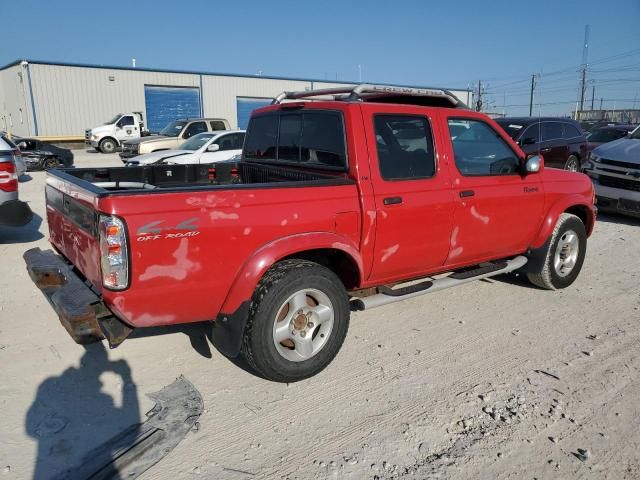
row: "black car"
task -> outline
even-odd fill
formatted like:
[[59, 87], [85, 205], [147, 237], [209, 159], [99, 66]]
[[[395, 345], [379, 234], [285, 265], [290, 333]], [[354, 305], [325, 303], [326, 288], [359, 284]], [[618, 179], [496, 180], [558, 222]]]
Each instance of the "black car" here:
[[545, 165], [572, 171], [581, 171], [582, 162], [586, 161], [588, 152], [586, 136], [579, 123], [571, 119], [548, 117], [506, 117], [495, 120], [516, 142], [526, 154], [541, 154], [544, 159]]
[[590, 132], [596, 129], [603, 127], [609, 127], [613, 126], [624, 125], [622, 122], [605, 120], [584, 120], [579, 122], [581, 126], [585, 132]]
[[73, 167], [74, 154], [68, 149], [59, 147], [52, 144], [35, 139], [29, 138], [16, 138], [14, 140], [21, 152], [28, 170], [47, 170], [51, 168], [66, 167]]

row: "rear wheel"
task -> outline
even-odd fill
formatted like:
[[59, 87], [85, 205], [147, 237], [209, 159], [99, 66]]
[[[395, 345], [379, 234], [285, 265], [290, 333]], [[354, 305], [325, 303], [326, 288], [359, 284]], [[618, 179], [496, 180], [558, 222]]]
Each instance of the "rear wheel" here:
[[581, 270], [585, 258], [587, 238], [585, 227], [581, 220], [575, 215], [563, 213], [559, 218], [553, 233], [544, 262], [540, 271], [527, 274], [529, 281], [535, 285], [545, 289], [555, 290], [567, 287], [574, 282]]
[[315, 375], [327, 366], [335, 357], [343, 342], [347, 332], [350, 314], [348, 298], [342, 282], [332, 271], [316, 263], [304, 260], [293, 259], [280, 262], [268, 271], [259, 284], [254, 294], [243, 339], [242, 352], [248, 363], [267, 379], [282, 382], [294, 382]]
[[100, 151], [103, 153], [114, 153], [116, 150], [117, 146], [116, 142], [113, 139], [107, 138], [101, 141], [99, 145], [100, 147]]
[[574, 172], [578, 172], [580, 169], [580, 162], [578, 158], [574, 155], [570, 155], [565, 164], [564, 169], [570, 171]]

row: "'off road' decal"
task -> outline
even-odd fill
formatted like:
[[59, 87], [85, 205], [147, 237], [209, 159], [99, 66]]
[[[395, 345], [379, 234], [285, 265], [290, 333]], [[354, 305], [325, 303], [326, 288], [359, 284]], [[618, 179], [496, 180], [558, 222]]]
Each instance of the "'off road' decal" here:
[[170, 225], [163, 225], [164, 220], [153, 221], [138, 228], [137, 233], [137, 241], [145, 241], [163, 239], [193, 237], [199, 235], [198, 226], [196, 222], [198, 219], [195, 217], [183, 221], [174, 226]]

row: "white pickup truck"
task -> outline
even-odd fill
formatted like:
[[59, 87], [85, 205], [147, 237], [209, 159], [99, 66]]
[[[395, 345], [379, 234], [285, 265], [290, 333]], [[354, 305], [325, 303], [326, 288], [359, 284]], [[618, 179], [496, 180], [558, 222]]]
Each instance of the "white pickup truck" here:
[[143, 117], [142, 112], [130, 112], [132, 113], [118, 114], [103, 125], [89, 129], [85, 131], [85, 143], [89, 144], [98, 151], [104, 153], [114, 153], [124, 140], [129, 140], [136, 139], [147, 135], [148, 133], [144, 126]]

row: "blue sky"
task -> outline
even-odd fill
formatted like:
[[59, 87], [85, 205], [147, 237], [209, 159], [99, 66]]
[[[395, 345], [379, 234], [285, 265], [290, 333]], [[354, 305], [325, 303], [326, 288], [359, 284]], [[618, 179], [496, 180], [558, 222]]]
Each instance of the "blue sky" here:
[[360, 64], [363, 81], [472, 89], [479, 79], [485, 83], [490, 109], [514, 114], [528, 113], [528, 82], [532, 73], [539, 73], [536, 114], [564, 114], [575, 108], [585, 23], [590, 25], [589, 59], [592, 63], [588, 95], [590, 105], [591, 85], [595, 86], [597, 99], [604, 97], [604, 108], [632, 107], [640, 107], [640, 0], [595, 1], [541, 0], [534, 2], [501, 1], [354, 1], [218, 1], [190, 0], [179, 2], [140, 0], [107, 3], [111, 8], [100, 8], [105, 2], [33, 0], [2, 2], [4, 22], [0, 58], [1, 65], [20, 58], [128, 66], [135, 57], [139, 67], [212, 71], [323, 79], [358, 80]]

